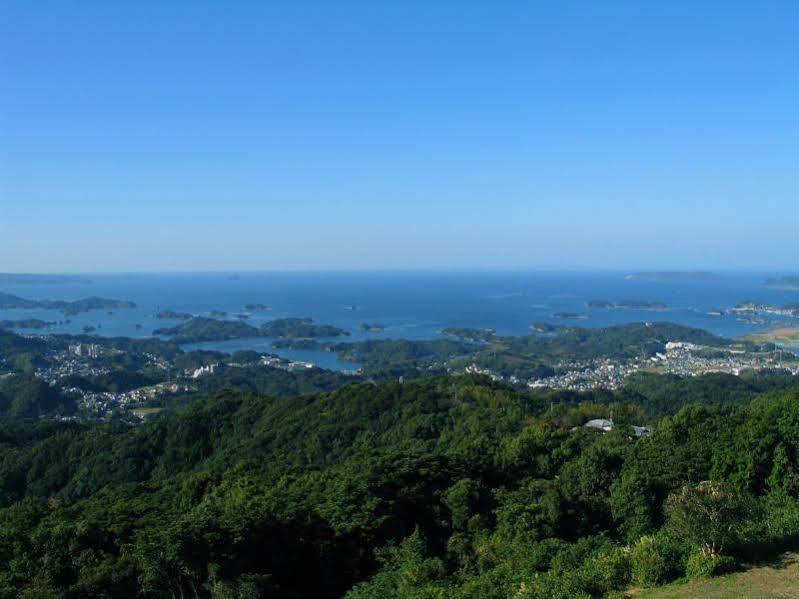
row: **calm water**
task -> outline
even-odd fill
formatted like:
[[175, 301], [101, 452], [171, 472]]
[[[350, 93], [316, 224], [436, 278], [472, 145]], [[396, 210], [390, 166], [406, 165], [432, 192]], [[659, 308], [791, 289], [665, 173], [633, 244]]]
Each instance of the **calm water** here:
[[[707, 314], [711, 310], [728, 308], [746, 299], [781, 305], [799, 301], [799, 292], [762, 288], [762, 280], [776, 273], [721, 273], [718, 279], [706, 281], [645, 281], [625, 279], [625, 272], [498, 272], [218, 273], [123, 274], [91, 275], [86, 283], [4, 285], [0, 290], [27, 298], [72, 300], [94, 295], [137, 302], [136, 310], [94, 311], [73, 316], [69, 324], [60, 324], [46, 332], [81, 333], [84, 326], [96, 326], [98, 335], [142, 337], [151, 335], [153, 329], [182, 322], [156, 319], [153, 315], [161, 308], [207, 316], [210, 310], [222, 310], [229, 314], [246, 313], [245, 304], [260, 303], [271, 307], [271, 311], [250, 313], [248, 323], [257, 326], [267, 320], [291, 316], [312, 317], [316, 322], [336, 325], [350, 331], [349, 341], [370, 338], [428, 339], [442, 336], [439, 330], [450, 325], [496, 329], [499, 334], [527, 335], [533, 322], [543, 320], [556, 324], [600, 327], [628, 322], [669, 321], [702, 328], [723, 336], [736, 337], [757, 329], [730, 316], [714, 317]], [[199, 347], [229, 351], [244, 347], [314, 362], [326, 368], [352, 369], [354, 364], [339, 361], [330, 353], [272, 349], [270, 339], [260, 338], [203, 344]], [[663, 302], [670, 308], [666, 311], [589, 309], [585, 304], [594, 298], [615, 301], [628, 299]], [[50, 321], [64, 321], [61, 312], [45, 310], [0, 310], [0, 319], [38, 318]], [[553, 320], [554, 312], [572, 312], [591, 315], [589, 320]], [[385, 325], [382, 333], [364, 333], [358, 328], [363, 322]]]

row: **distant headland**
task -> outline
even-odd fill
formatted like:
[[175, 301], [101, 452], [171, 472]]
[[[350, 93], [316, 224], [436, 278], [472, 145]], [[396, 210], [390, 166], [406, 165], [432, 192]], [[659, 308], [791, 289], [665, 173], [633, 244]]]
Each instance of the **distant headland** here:
[[0, 284], [5, 285], [30, 284], [57, 284], [80, 283], [89, 283], [92, 281], [86, 277], [78, 275], [54, 274], [9, 273], [0, 273]]
[[787, 290], [799, 290], [799, 276], [781, 276], [783, 277], [770, 278], [764, 281], [763, 285], [769, 288]]
[[74, 315], [96, 309], [112, 309], [135, 308], [136, 304], [132, 301], [108, 299], [97, 297], [90, 297], [73, 301], [51, 300], [34, 300], [22, 298], [14, 295], [0, 292], [0, 309], [48, 309], [61, 310], [67, 315]]

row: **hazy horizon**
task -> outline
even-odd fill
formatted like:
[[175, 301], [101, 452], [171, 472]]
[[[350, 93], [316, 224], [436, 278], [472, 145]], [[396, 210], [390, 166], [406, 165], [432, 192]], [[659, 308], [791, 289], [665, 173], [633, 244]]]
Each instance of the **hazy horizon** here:
[[799, 267], [786, 266], [782, 267], [761, 265], [749, 267], [728, 266], [710, 267], [663, 267], [642, 265], [626, 267], [608, 267], [584, 265], [550, 265], [510, 266], [497, 265], [484, 267], [468, 266], [457, 267], [445, 266], [407, 267], [383, 268], [377, 267], [369, 268], [247, 268], [212, 269], [207, 270], [193, 269], [173, 269], [103, 270], [61, 271], [16, 271], [10, 270], [0, 271], [0, 275], [70, 276], [107, 275], [210, 274], [311, 273], [423, 273], [427, 272], [456, 273], [527, 272], [531, 273], [586, 272], [629, 274], [642, 273], [688, 273], [707, 272], [715, 275], [746, 274], [759, 274], [792, 275], [799, 272]]

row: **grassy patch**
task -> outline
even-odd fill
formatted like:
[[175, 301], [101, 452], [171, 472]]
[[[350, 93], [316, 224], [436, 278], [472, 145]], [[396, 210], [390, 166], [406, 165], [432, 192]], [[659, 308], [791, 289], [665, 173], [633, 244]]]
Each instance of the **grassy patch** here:
[[652, 589], [632, 589], [626, 596], [638, 599], [685, 599], [702, 598], [715, 599], [744, 597], [751, 598], [799, 598], [799, 554], [788, 553], [778, 562], [773, 564], [753, 567], [744, 571], [709, 579], [686, 581]]

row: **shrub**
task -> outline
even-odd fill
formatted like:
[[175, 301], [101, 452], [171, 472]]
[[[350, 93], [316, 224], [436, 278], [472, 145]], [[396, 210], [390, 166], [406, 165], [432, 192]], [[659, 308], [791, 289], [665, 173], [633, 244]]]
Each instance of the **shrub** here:
[[691, 553], [686, 562], [686, 575], [690, 578], [705, 578], [715, 576], [731, 570], [735, 563], [733, 558], [729, 556], [718, 554], [711, 554], [704, 552], [700, 548]]
[[648, 536], [643, 536], [636, 543], [632, 550], [630, 557], [632, 582], [638, 585], [645, 586], [650, 586], [655, 585], [664, 581], [669, 570], [669, 566], [667, 558], [663, 555], [653, 538]]

